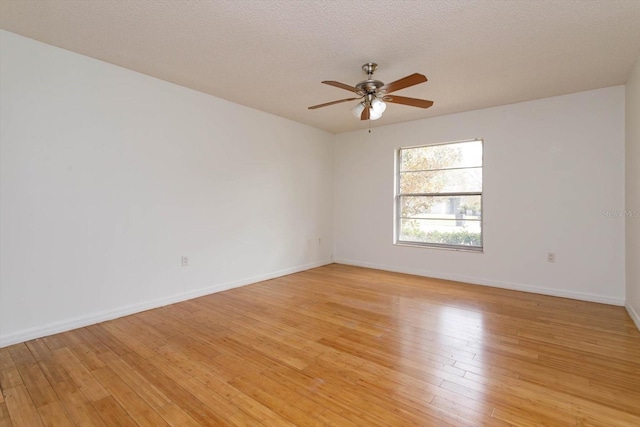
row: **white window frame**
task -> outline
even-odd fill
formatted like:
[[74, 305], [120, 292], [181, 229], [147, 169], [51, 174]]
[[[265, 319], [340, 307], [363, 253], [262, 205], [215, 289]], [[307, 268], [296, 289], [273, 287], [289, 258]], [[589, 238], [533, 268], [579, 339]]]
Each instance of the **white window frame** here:
[[[484, 191], [484, 139], [480, 138], [446, 142], [418, 145], [414, 146], [400, 147], [395, 150], [394, 163], [394, 213], [393, 217], [394, 221], [393, 243], [397, 245], [462, 251], [477, 252], [482, 253], [484, 250], [484, 199], [483, 195]], [[401, 170], [401, 154], [402, 150], [443, 145], [449, 145], [472, 142], [480, 141], [482, 145], [482, 189], [478, 192], [449, 192], [427, 193], [412, 193], [402, 194], [400, 190]], [[400, 240], [400, 232], [402, 216], [401, 213], [401, 198], [404, 196], [417, 196], [436, 197], [449, 196], [453, 197], [458, 196], [480, 196], [480, 206], [481, 210], [480, 225], [480, 246], [457, 245], [411, 241]]]

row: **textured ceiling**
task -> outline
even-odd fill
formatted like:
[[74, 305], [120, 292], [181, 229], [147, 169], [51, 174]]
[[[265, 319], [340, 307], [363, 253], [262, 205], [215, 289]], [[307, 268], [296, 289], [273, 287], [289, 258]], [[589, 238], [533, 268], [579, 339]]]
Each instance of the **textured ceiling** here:
[[335, 80], [353, 85], [365, 78], [360, 65], [370, 61], [380, 64], [374, 77], [387, 83], [415, 72], [427, 75], [429, 82], [396, 92], [400, 95], [433, 100], [436, 104], [428, 110], [393, 104], [372, 127], [621, 84], [625, 83], [633, 64], [640, 54], [640, 0], [435, 1], [365, 0], [313, 1], [275, 0], [250, 1], [194, 0], [169, 1], [155, 0], [0, 0], [0, 28], [296, 121], [336, 133], [366, 128], [368, 123], [357, 120], [350, 112], [355, 101], [310, 111], [307, 106], [350, 97], [349, 92], [319, 83], [323, 80]]

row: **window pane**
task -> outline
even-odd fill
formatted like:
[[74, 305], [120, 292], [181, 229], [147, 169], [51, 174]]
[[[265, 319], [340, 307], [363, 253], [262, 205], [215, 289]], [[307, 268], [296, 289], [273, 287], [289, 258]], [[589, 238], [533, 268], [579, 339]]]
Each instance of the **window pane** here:
[[396, 196], [397, 220], [397, 242], [482, 249], [482, 193], [483, 189], [482, 174], [483, 142], [475, 140], [399, 149], [397, 172], [398, 192]]
[[482, 167], [482, 141], [472, 141], [468, 142], [401, 149], [400, 171], [413, 171], [467, 167]]
[[432, 171], [410, 172], [400, 172], [400, 194], [412, 193], [473, 192], [478, 192], [482, 191], [482, 168], [459, 169]]
[[402, 219], [399, 236], [399, 241], [426, 243], [449, 245], [456, 245], [474, 247], [481, 247], [481, 222], [473, 220], [427, 219]]
[[481, 196], [455, 196], [451, 197], [429, 196], [404, 196], [400, 198], [400, 217], [405, 218], [428, 219], [432, 218], [443, 219], [464, 219], [477, 220], [481, 219]]

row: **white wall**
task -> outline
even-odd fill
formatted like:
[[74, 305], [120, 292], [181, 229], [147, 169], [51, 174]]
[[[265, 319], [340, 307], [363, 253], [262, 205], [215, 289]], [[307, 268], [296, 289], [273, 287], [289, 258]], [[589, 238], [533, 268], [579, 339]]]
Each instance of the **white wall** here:
[[625, 168], [626, 178], [625, 200], [626, 234], [626, 308], [640, 330], [640, 57], [636, 62], [635, 66], [628, 79], [626, 86], [626, 130], [625, 134], [626, 142]]
[[[542, 293], [624, 305], [624, 216], [605, 216], [605, 212], [621, 212], [624, 208], [624, 154], [625, 87], [609, 88], [376, 128], [370, 133], [362, 131], [337, 135], [335, 154], [335, 246], [334, 259], [338, 262]], [[392, 245], [394, 150], [399, 147], [484, 137], [484, 254]], [[546, 262], [546, 252], [555, 252], [556, 263]]]
[[[327, 263], [332, 255], [333, 135], [309, 127], [2, 31], [0, 35], [1, 114], [0, 213], [0, 346], [67, 329], [151, 307]], [[180, 267], [181, 255], [189, 256], [190, 267]]]

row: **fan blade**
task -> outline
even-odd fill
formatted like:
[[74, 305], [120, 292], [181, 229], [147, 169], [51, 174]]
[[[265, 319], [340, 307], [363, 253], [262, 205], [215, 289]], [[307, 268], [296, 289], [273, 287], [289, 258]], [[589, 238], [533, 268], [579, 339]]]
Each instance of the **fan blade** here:
[[361, 114], [361, 120], [369, 120], [370, 116], [370, 107], [366, 105]]
[[323, 84], [326, 84], [332, 86], [350, 91], [356, 93], [357, 91], [355, 87], [335, 81], [322, 81]]
[[308, 107], [308, 109], [315, 109], [332, 105], [349, 101], [357, 100], [361, 98], [347, 98], [349, 99], [344, 99], [336, 101], [326, 103]]
[[427, 108], [431, 107], [435, 102], [427, 100], [406, 97], [391, 95], [383, 97], [384, 102], [395, 103], [411, 106], [422, 108]]
[[427, 81], [427, 79], [423, 74], [415, 73], [406, 77], [385, 85], [380, 88], [377, 92], [381, 92], [390, 93], [396, 91], [418, 84], [422, 83]]

